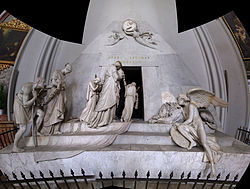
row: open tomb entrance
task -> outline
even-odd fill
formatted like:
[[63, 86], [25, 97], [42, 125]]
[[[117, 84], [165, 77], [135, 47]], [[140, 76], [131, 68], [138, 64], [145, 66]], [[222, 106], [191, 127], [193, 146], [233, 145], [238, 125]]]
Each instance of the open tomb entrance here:
[[[126, 83], [129, 84], [135, 81], [138, 95], [138, 109], [134, 109], [133, 114], [131, 119], [138, 119], [143, 120], [144, 118], [144, 110], [143, 95], [143, 91], [142, 74], [141, 67], [134, 67], [136, 66], [131, 67], [127, 66], [123, 66], [122, 68], [125, 74]], [[125, 96], [124, 98], [125, 92], [125, 88], [123, 82], [120, 82], [121, 89], [120, 90], [120, 98], [119, 105], [116, 111], [116, 116], [120, 119], [121, 117], [125, 102]]]

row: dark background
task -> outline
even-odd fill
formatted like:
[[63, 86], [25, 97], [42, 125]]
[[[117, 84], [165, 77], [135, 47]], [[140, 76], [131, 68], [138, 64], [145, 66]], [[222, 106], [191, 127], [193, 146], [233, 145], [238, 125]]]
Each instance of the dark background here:
[[[10, 1], [8, 4], [7, 0], [1, 0], [0, 7], [0, 14], [5, 10], [17, 18], [29, 25], [39, 30], [56, 38], [77, 43], [81, 43], [85, 20], [89, 3], [89, 0], [71, 1], [54, 1], [50, 0], [36, 1]], [[224, 15], [231, 11], [234, 11], [241, 21], [248, 32], [250, 32], [249, 20], [250, 16], [249, 6], [246, 4], [246, 0], [231, 1], [221, 0], [176, 0], [178, 20], [178, 28], [179, 32], [187, 30], [206, 23]]]

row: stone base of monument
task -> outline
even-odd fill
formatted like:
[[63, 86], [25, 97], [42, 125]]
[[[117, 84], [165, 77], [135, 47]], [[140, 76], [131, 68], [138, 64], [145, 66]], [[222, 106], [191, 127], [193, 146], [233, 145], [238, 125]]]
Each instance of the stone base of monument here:
[[[49, 170], [53, 171], [54, 176], [59, 176], [59, 170], [62, 169], [66, 173], [73, 169], [76, 175], [80, 175], [81, 168], [84, 168], [86, 174], [93, 174], [98, 177], [100, 170], [105, 177], [109, 177], [111, 170], [116, 175], [121, 175], [123, 170], [126, 171], [126, 177], [133, 177], [136, 169], [139, 173], [138, 177], [145, 177], [146, 172], [150, 171], [151, 177], [156, 177], [160, 170], [163, 174], [163, 178], [169, 178], [169, 174], [173, 171], [175, 175], [178, 179], [183, 171], [185, 175], [191, 171], [192, 175], [191, 178], [195, 178], [200, 171], [205, 178], [211, 171], [210, 164], [202, 161], [204, 153], [202, 147], [195, 147], [188, 151], [178, 146], [173, 143], [169, 134], [170, 126], [162, 124], [149, 124], [141, 122], [142, 123], [132, 123], [126, 132], [117, 136], [111, 145], [94, 149], [89, 148], [85, 148], [82, 142], [88, 138], [94, 140], [94, 136], [105, 135], [109, 135], [111, 131], [105, 131], [81, 132], [71, 134], [67, 133], [62, 136], [46, 136], [51, 141], [56, 140], [58, 143], [48, 142], [42, 142], [48, 140], [44, 136], [38, 139], [39, 143], [38, 147], [34, 148], [30, 139], [25, 140], [26, 143], [25, 152], [21, 153], [11, 153], [11, 145], [0, 151], [0, 169], [7, 174], [11, 175], [12, 171], [18, 173], [22, 172], [28, 176], [30, 170], [39, 177], [39, 169], [49, 177]], [[209, 134], [214, 136], [221, 147], [222, 154], [218, 162], [215, 164], [216, 174], [221, 173], [221, 178], [225, 178], [229, 172], [231, 176], [228, 178], [232, 180], [237, 173], [240, 179], [250, 162], [250, 147], [247, 145], [235, 139], [220, 132], [217, 132]], [[80, 125], [68, 123], [64, 126], [70, 129], [69, 124], [73, 127], [73, 131]], [[41, 161], [36, 162], [39, 156]], [[63, 140], [68, 140], [68, 143], [63, 142]], [[51, 160], [45, 160], [47, 158]], [[58, 157], [53, 159], [52, 157]]]

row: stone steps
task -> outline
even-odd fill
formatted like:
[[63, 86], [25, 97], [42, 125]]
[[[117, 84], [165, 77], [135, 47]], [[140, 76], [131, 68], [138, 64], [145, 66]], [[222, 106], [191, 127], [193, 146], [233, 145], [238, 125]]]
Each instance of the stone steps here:
[[171, 126], [172, 125], [160, 124], [151, 124], [144, 122], [136, 122], [134, 123], [132, 122], [128, 131], [127, 132], [117, 136], [116, 140], [113, 143], [113, 145], [122, 144], [134, 144], [155, 145], [174, 145], [174, 144], [169, 133]]
[[129, 131], [127, 132], [122, 134], [117, 136], [117, 137], [113, 143], [114, 144], [137, 144], [154, 145], [174, 145], [174, 144], [169, 133], [150, 132], [139, 132]]
[[[151, 124], [144, 122], [132, 122], [127, 132], [117, 135], [116, 131], [112, 130], [102, 131], [103, 127], [97, 130], [89, 128], [83, 132], [73, 133], [68, 132], [71, 131], [76, 131], [79, 126], [79, 123], [74, 123], [70, 125], [65, 125], [65, 127], [69, 131], [62, 135], [42, 136], [37, 136], [38, 145], [45, 146], [45, 145], [60, 146], [70, 145], [72, 146], [87, 145], [91, 145], [93, 141], [109, 140], [114, 139], [113, 145], [134, 145], [132, 144], [139, 145], [175, 145], [170, 136], [169, 132], [171, 128], [171, 125], [163, 124]], [[231, 140], [228, 142], [224, 139], [220, 143], [220, 136], [215, 138], [219, 138], [218, 143], [222, 146], [228, 146], [232, 145]], [[33, 141], [31, 137], [26, 137], [26, 146], [33, 146]], [[120, 124], [121, 123], [115, 123]]]
[[[98, 175], [101, 170], [104, 175], [110, 175], [110, 171], [113, 171], [115, 175], [121, 175], [122, 170], [125, 170], [127, 175], [132, 177], [135, 171], [138, 170], [139, 176], [146, 173], [149, 169], [151, 175], [157, 175], [161, 171], [165, 171], [164, 175], [168, 177], [170, 172], [174, 170], [175, 175], [180, 175], [184, 172], [187, 173], [192, 171], [192, 175], [197, 175], [201, 172], [202, 173], [201, 178], [206, 179], [207, 174], [211, 171], [207, 163], [202, 161], [204, 153], [202, 148], [198, 147], [195, 147], [189, 150], [173, 145], [145, 145], [136, 144], [126, 145], [121, 144], [117, 145], [113, 144], [104, 148], [95, 150], [86, 150], [79, 146], [70, 147], [72, 146], [57, 147], [51, 146], [38, 146], [35, 150], [34, 154], [34, 147], [25, 147], [25, 153], [11, 153], [11, 146], [5, 148], [0, 151], [0, 161], [1, 159], [0, 169], [5, 173], [12, 176], [12, 171], [19, 172], [21, 171], [25, 174], [29, 174], [30, 171], [35, 172], [40, 169], [43, 172], [48, 173], [48, 167], [56, 174], [53, 176], [59, 176], [59, 168], [67, 171], [71, 169], [78, 172], [75, 173], [81, 175], [79, 167], [83, 167], [86, 173]], [[216, 174], [221, 173], [221, 177], [225, 178], [228, 173], [232, 174], [231, 179], [237, 174], [239, 174], [239, 180], [249, 164], [250, 153], [250, 149], [247, 145], [235, 140], [231, 137], [234, 146], [228, 147], [222, 147], [223, 154], [222, 152], [219, 162], [215, 164]], [[37, 152], [38, 155], [49, 156], [60, 154], [66, 154], [70, 155], [69, 157], [59, 158], [55, 160], [45, 161], [38, 163], [36, 162], [34, 157]], [[75, 151], [79, 151], [80, 152], [76, 154]], [[106, 168], [108, 164], [109, 169]], [[84, 151], [82, 154], [80, 151]]]
[[[103, 139], [104, 141], [107, 137], [107, 135], [95, 135], [91, 134], [93, 135], [61, 135], [43, 136], [37, 136], [37, 142], [38, 146], [88, 146], [93, 144], [94, 143], [99, 143], [97, 142]], [[26, 137], [25, 140], [25, 146], [29, 146], [27, 147], [33, 146], [33, 141], [32, 137]]]
[[[150, 124], [146, 122], [140, 121], [141, 122], [136, 121], [134, 122], [132, 122], [130, 126], [128, 131], [146, 132], [163, 132], [161, 133], [169, 132], [171, 127], [171, 125], [163, 124]], [[65, 132], [67, 133], [74, 132], [78, 131], [81, 124], [80, 122], [71, 123], [67, 122], [69, 123], [65, 123], [61, 126], [61, 130], [65, 133]], [[81, 135], [89, 132], [84, 131], [84, 133], [75, 133]], [[89, 129], [90, 132], [93, 133], [95, 129]], [[103, 128], [101, 128], [97, 130], [101, 130]], [[84, 125], [83, 123], [82, 125]]]
[[151, 124], [144, 122], [138, 123], [134, 123], [132, 122], [128, 131], [132, 131], [145, 132], [150, 132], [165, 133], [169, 133], [170, 129], [171, 129], [171, 125], [161, 124]]
[[[98, 134], [72, 135], [62, 135], [42, 136], [38, 136], [37, 139], [38, 145], [41, 146], [51, 145], [52, 146], [65, 146], [69, 145], [73, 146], [78, 145], [90, 145], [96, 141], [107, 140], [107, 138], [116, 138], [113, 143], [114, 144], [135, 144], [156, 145], [174, 145], [170, 136], [169, 133], [149, 132], [144, 132], [128, 131], [128, 132], [121, 134], [117, 136], [110, 134]], [[26, 137], [25, 142], [26, 146], [33, 146], [33, 141], [32, 137]]]

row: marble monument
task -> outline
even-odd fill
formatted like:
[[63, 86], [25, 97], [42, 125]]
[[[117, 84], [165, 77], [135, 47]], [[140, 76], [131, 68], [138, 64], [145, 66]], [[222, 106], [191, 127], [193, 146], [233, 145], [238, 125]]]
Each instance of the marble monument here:
[[43, 97], [42, 93], [44, 93], [45, 84], [45, 80], [42, 78], [37, 78], [36, 82], [31, 82], [24, 84], [20, 90], [16, 95], [14, 103], [14, 113], [15, 123], [19, 125], [19, 129], [15, 136], [14, 144], [13, 145], [12, 152], [21, 152], [25, 150], [18, 147], [19, 142], [23, 135], [26, 131], [28, 122], [32, 122], [32, 133], [33, 137], [35, 137], [37, 129], [38, 128], [39, 129], [43, 121], [44, 116], [44, 112], [41, 108], [41, 102]]
[[43, 134], [51, 134], [53, 133], [57, 134], [61, 134], [60, 130], [60, 126], [64, 118], [66, 99], [65, 88], [66, 90], [66, 75], [72, 72], [72, 68], [71, 66], [68, 62], [63, 69], [54, 71], [51, 78], [51, 87], [49, 96], [43, 104], [47, 106], [44, 117], [43, 126], [41, 130], [42, 135]]
[[[204, 177], [208, 172], [221, 173], [223, 177], [230, 173], [241, 177], [249, 163], [250, 151], [248, 146], [219, 131], [221, 125], [226, 122], [219, 123], [223, 110], [220, 106], [228, 106], [225, 96], [217, 95], [225, 100], [219, 98], [202, 85], [202, 74], [193, 74], [197, 71], [191, 67], [179, 53], [178, 48], [167, 36], [173, 25], [165, 30], [153, 21], [160, 17], [157, 10], [152, 17], [150, 12], [145, 11], [153, 1], [149, 0], [131, 2], [132, 5], [145, 2], [145, 6], [134, 6], [129, 13], [121, 7], [122, 14], [110, 16], [108, 21], [102, 23], [103, 27], [91, 32], [96, 33], [85, 45], [80, 45], [81, 51], [70, 64], [66, 64], [64, 69], [58, 71], [59, 65], [51, 66], [51, 74], [46, 79], [51, 78], [51, 83], [43, 90], [48, 93], [40, 107], [40, 113], [44, 113], [43, 124], [33, 122], [33, 136], [26, 136], [21, 140], [21, 129], [26, 127], [20, 125], [20, 131], [16, 138], [18, 139], [18, 146], [24, 147], [25, 152], [11, 153], [12, 145], [0, 151], [0, 160], [5, 164], [0, 169], [9, 175], [13, 170], [25, 172], [50, 169], [55, 171], [59, 167], [64, 170], [83, 167], [86, 173], [98, 175], [99, 171], [109, 175], [112, 170], [116, 175], [122, 169], [131, 177], [136, 168], [141, 173], [150, 171], [152, 175], [157, 173], [161, 170], [173, 171], [177, 174], [191, 171], [196, 176], [200, 171]], [[29, 114], [28, 118], [41, 118], [37, 114]], [[29, 100], [35, 98], [36, 94], [31, 91]], [[58, 47], [58, 51], [64, 48], [64, 45]], [[41, 135], [35, 132], [40, 131]], [[219, 106], [215, 108], [210, 106]], [[30, 107], [26, 108], [31, 111]]]

